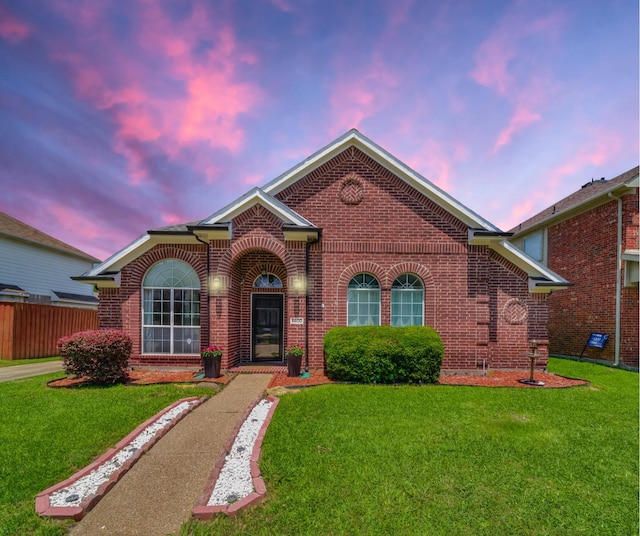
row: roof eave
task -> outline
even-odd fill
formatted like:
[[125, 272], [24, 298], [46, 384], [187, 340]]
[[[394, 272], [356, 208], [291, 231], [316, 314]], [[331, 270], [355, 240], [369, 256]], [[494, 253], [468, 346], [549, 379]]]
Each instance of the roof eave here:
[[[530, 279], [534, 279], [542, 284], [529, 285], [530, 292], [549, 292], [552, 290], [561, 290], [571, 285], [571, 283], [529, 256], [521, 250], [506, 240], [498, 242], [493, 242], [489, 247], [527, 273]], [[545, 286], [541, 282], [546, 282]]]
[[526, 235], [559, 222], [613, 200], [609, 194], [613, 196], [622, 196], [632, 194], [638, 187], [638, 174], [635, 177], [621, 184], [617, 184], [577, 204], [555, 213], [527, 227], [514, 231], [513, 238], [517, 238], [521, 236]]

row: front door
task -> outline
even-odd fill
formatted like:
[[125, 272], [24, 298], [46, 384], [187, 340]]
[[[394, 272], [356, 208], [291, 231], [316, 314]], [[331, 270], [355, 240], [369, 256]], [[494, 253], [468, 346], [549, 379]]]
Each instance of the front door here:
[[252, 361], [283, 361], [283, 294], [265, 293], [252, 295]]

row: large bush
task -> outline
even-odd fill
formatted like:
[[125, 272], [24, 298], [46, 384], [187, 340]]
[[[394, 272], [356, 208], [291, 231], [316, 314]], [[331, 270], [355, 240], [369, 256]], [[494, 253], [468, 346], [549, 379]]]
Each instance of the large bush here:
[[387, 326], [367, 326], [363, 327], [337, 327], [328, 331], [324, 339], [324, 348], [327, 374], [330, 379], [363, 383], [436, 383], [439, 377], [444, 350], [443, 344], [435, 329], [425, 326], [416, 326], [403, 328]]
[[91, 382], [101, 385], [113, 384], [123, 381], [127, 378], [127, 367], [132, 348], [131, 338], [124, 332], [117, 330], [92, 330], [76, 333], [58, 340], [58, 349], [63, 359], [63, 366], [66, 373], [80, 377], [85, 377]]

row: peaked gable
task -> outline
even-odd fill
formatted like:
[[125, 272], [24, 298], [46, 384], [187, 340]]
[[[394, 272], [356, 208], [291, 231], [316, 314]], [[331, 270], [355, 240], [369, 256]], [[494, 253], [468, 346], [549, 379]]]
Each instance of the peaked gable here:
[[348, 148], [354, 146], [371, 158], [440, 206], [458, 218], [471, 228], [480, 228], [493, 231], [499, 231], [499, 229], [413, 170], [354, 128], [312, 155], [300, 163], [274, 179], [262, 188], [268, 194], [275, 195], [324, 164]]

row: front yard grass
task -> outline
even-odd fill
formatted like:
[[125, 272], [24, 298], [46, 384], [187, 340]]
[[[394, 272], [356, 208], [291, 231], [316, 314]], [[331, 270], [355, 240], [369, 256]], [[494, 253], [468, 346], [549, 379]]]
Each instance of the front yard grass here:
[[0, 535], [65, 535], [67, 523], [43, 519], [35, 514], [34, 499], [39, 492], [67, 478], [117, 443], [137, 426], [162, 409], [181, 398], [211, 394], [211, 390], [188, 385], [114, 386], [106, 388], [86, 387], [67, 389], [51, 389], [46, 386], [46, 381], [60, 377], [60, 372], [27, 379], [0, 383]]
[[326, 385], [283, 396], [265, 438], [260, 466], [267, 486], [267, 499], [260, 505], [230, 518], [219, 517], [207, 523], [191, 522], [183, 526], [182, 535], [250, 534], [255, 535], [386, 535], [390, 534], [423, 535], [638, 535], [638, 374], [592, 364], [550, 359], [550, 371], [591, 381], [591, 386], [568, 389], [526, 389], [447, 386], [399, 387], [345, 385]]

